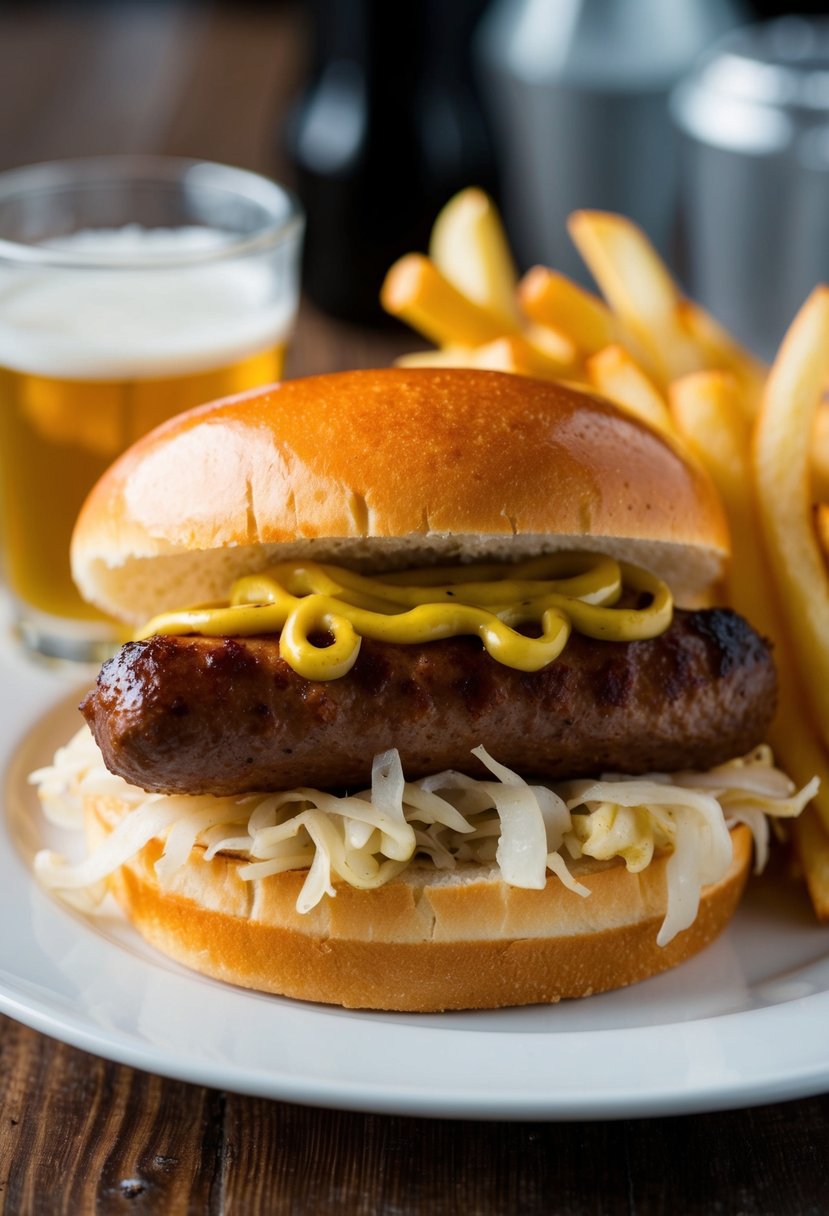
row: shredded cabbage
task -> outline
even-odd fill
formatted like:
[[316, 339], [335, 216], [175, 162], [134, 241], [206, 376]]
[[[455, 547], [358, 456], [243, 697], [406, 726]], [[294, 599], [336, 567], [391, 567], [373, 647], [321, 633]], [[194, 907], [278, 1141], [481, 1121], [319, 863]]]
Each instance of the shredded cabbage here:
[[395, 749], [374, 757], [370, 790], [342, 797], [309, 788], [236, 797], [150, 795], [110, 774], [86, 726], [55, 756], [53, 764], [31, 774], [48, 819], [63, 827], [82, 827], [84, 796], [114, 797], [132, 808], [102, 844], [76, 865], [44, 849], [35, 858], [35, 871], [43, 885], [86, 907], [102, 898], [105, 878], [157, 837], [165, 843], [155, 867], [160, 884], [168, 883], [198, 844], [208, 861], [221, 852], [240, 857], [239, 876], [248, 882], [293, 869], [307, 872], [295, 906], [304, 913], [335, 893], [337, 881], [364, 889], [377, 888], [399, 874], [414, 857], [429, 858], [437, 869], [449, 871], [464, 861], [497, 866], [504, 881], [515, 887], [541, 889], [551, 872], [571, 891], [586, 898], [591, 891], [571, 873], [566, 858], [621, 859], [630, 872], [642, 871], [657, 852], [667, 851], [667, 912], [656, 941], [663, 946], [695, 920], [702, 887], [724, 877], [733, 856], [728, 828], [746, 822], [754, 836], [757, 869], [763, 868], [768, 849], [768, 816], [787, 818], [798, 815], [818, 790], [816, 777], [799, 792], [775, 764], [767, 746], [703, 773], [650, 774], [642, 777], [612, 775], [549, 786], [529, 783], [478, 747], [473, 752], [495, 779], [481, 781], [450, 770], [412, 783], [406, 781]]

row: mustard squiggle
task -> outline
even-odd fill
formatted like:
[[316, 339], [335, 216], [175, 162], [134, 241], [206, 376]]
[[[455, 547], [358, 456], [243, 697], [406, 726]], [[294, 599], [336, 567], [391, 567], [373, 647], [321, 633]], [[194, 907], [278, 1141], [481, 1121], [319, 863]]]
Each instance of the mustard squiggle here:
[[[280, 654], [297, 673], [311, 680], [330, 680], [345, 675], [357, 661], [362, 637], [397, 644], [415, 644], [463, 635], [478, 636], [491, 657], [504, 665], [527, 672], [538, 671], [559, 657], [573, 630], [599, 640], [631, 641], [656, 637], [670, 626], [673, 605], [670, 591], [660, 579], [641, 569], [597, 554], [556, 554], [511, 565], [487, 564], [410, 571], [369, 578], [330, 564], [281, 563], [262, 573], [241, 578], [232, 586], [230, 603], [157, 615], [138, 635], [199, 633], [211, 636], [243, 636], [280, 632]], [[650, 597], [643, 608], [617, 608], [624, 588]], [[316, 645], [310, 638], [323, 633], [331, 639], [328, 645]], [[529, 625], [541, 631], [539, 636], [528, 636], [518, 630]]]

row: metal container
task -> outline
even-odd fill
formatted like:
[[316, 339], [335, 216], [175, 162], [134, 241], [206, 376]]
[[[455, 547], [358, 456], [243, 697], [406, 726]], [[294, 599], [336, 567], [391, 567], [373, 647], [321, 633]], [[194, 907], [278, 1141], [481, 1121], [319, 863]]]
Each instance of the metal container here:
[[501, 174], [504, 211], [518, 258], [524, 265], [541, 260], [585, 282], [588, 276], [566, 233], [566, 219], [572, 210], [585, 207], [621, 211], [641, 224], [664, 253], [671, 253], [675, 215], [677, 142], [668, 111], [668, 95], [706, 47], [746, 18], [740, 0], [513, 0], [496, 0], [478, 31], [476, 50], [483, 97], [492, 123]]
[[672, 116], [682, 134], [681, 173], [689, 289], [738, 336], [764, 357], [771, 357], [799, 306], [818, 281], [829, 279], [829, 20], [788, 17], [732, 32], [707, 54], [672, 96]]

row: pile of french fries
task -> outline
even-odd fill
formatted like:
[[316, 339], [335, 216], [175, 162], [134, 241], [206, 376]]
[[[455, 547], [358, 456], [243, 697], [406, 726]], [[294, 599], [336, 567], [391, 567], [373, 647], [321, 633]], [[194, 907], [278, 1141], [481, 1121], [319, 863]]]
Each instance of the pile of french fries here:
[[436, 348], [402, 357], [402, 365], [484, 368], [564, 381], [599, 392], [672, 439], [705, 466], [718, 489], [731, 527], [733, 554], [723, 591], [725, 600], [774, 642], [780, 685], [779, 705], [769, 739], [780, 763], [800, 786], [819, 775], [820, 793], [794, 825], [794, 845], [818, 919], [829, 922], [829, 401], [829, 287], [817, 286], [793, 322], [770, 370], [740, 346], [705, 310], [683, 296], [645, 234], [625, 217], [583, 210], [570, 216], [569, 232], [600, 289], [601, 298], [549, 268], [535, 267], [519, 281], [498, 212], [483, 191], [469, 188], [450, 201], [435, 222], [428, 256], [410, 253], [391, 268], [382, 289], [383, 306], [435, 344]]

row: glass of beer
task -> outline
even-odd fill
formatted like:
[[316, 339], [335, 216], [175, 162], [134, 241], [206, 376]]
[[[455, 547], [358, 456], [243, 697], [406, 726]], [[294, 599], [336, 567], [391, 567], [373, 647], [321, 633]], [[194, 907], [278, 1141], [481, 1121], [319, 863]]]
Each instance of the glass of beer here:
[[285, 346], [296, 313], [303, 217], [292, 194], [257, 174], [215, 164], [156, 157], [110, 157], [39, 165], [0, 174], [0, 519], [5, 575], [17, 632], [29, 650], [46, 657], [95, 661], [112, 648], [116, 627], [80, 599], [70, 577], [68, 550], [73, 524], [87, 492], [113, 459], [143, 433], [183, 409], [279, 379]]

